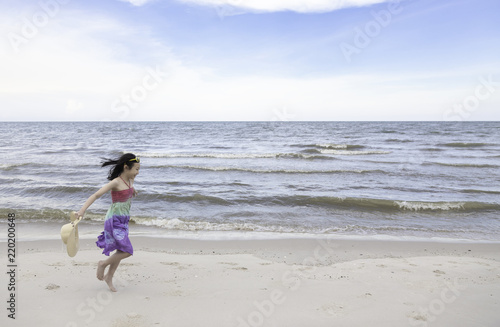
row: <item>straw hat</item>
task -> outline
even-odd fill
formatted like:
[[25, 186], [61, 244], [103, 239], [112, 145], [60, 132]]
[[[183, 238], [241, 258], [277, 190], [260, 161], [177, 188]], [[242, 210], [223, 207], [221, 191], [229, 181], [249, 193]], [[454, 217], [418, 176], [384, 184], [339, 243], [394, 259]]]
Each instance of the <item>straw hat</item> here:
[[67, 252], [70, 257], [74, 257], [78, 251], [79, 247], [78, 224], [82, 218], [77, 219], [77, 213], [73, 211], [70, 213], [70, 217], [71, 223], [65, 224], [61, 229], [61, 238], [63, 243], [67, 245]]

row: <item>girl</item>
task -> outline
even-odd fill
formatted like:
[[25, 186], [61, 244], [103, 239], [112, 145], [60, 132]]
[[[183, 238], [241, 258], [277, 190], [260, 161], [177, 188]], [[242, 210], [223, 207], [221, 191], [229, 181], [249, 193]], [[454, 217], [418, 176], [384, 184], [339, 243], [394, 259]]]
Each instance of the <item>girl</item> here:
[[[116, 288], [113, 286], [112, 279], [115, 272], [121, 260], [133, 255], [133, 248], [128, 236], [128, 224], [130, 217], [129, 213], [131, 202], [131, 198], [137, 194], [133, 187], [135, 177], [139, 174], [140, 164], [140, 159], [132, 153], [123, 154], [118, 160], [108, 160], [102, 163], [102, 167], [111, 165], [108, 176], [110, 182], [88, 198], [88, 199], [77, 213], [79, 218], [84, 216], [85, 212], [96, 200], [109, 191], [111, 191], [112, 203], [105, 217], [104, 230], [98, 238], [96, 245], [103, 249], [103, 254], [109, 256], [110, 252], [117, 250], [114, 254], [107, 259], [98, 262], [97, 273], [97, 278], [106, 282], [112, 292], [116, 292]], [[109, 266], [107, 274], [104, 274], [105, 270]]]

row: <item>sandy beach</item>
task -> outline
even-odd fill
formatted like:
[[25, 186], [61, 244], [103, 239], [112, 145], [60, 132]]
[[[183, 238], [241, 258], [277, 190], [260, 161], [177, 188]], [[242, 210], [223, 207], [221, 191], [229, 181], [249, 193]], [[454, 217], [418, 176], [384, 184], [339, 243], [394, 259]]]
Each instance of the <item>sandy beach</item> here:
[[[134, 237], [135, 254], [122, 262], [115, 276], [116, 293], [110, 292], [106, 284], [96, 279], [96, 262], [104, 257], [90, 239], [81, 240], [80, 251], [74, 258], [68, 257], [60, 241], [25, 241], [17, 243], [16, 320], [8, 319], [8, 309], [1, 315], [2, 326], [229, 326], [237, 327], [264, 326], [498, 326], [500, 319], [500, 245], [488, 243], [462, 243], [316, 239], [243, 240], [215, 241]], [[8, 285], [8, 274], [2, 274], [2, 285]], [[4, 288], [4, 299], [9, 295]]]

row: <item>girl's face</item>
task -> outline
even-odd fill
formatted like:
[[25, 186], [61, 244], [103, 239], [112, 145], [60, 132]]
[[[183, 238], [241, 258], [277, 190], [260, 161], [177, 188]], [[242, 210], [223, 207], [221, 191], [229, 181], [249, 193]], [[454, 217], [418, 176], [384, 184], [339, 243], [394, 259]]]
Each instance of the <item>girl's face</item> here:
[[134, 165], [130, 169], [126, 164], [125, 167], [125, 173], [127, 174], [128, 178], [133, 179], [139, 174], [140, 167], [140, 163], [134, 163]]

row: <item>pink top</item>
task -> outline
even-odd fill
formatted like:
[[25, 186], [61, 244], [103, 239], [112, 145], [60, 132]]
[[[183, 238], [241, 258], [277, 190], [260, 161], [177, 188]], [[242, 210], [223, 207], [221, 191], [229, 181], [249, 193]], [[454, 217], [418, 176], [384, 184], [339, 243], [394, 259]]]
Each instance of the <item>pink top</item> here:
[[129, 187], [131, 186], [123, 180], [124, 179], [120, 177], [125, 184], [130, 188], [128, 189], [127, 189], [119, 191], [111, 191], [112, 203], [118, 202], [125, 202], [129, 200], [129, 199], [133, 197], [134, 189], [133, 187]]
[[119, 191], [111, 191], [112, 202], [114, 203], [117, 202], [125, 202], [129, 200], [129, 199], [133, 197], [134, 189], [135, 188], [130, 188], [128, 189], [127, 189]]

